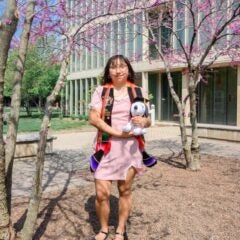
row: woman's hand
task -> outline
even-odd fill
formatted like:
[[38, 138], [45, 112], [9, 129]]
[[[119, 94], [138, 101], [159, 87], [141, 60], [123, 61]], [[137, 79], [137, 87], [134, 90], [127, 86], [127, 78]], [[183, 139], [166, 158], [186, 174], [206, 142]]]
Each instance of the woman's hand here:
[[116, 137], [126, 138], [133, 137], [134, 136], [132, 131], [128, 132], [122, 132], [124, 131], [120, 132], [120, 135]]
[[134, 116], [136, 117], [132, 117], [131, 122], [132, 120], [133, 125], [143, 128], [146, 128], [150, 126], [151, 125], [151, 121], [150, 118], [143, 117], [139, 116]]

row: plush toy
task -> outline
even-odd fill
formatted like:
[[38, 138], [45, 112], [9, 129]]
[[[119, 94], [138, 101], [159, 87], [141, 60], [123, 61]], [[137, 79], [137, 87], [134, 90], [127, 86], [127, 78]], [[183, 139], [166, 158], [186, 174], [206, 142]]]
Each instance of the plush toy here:
[[[130, 111], [132, 117], [137, 116], [149, 117], [148, 116], [148, 108], [146, 104], [146, 102], [147, 100], [143, 98], [138, 97], [133, 100]], [[123, 127], [123, 131], [126, 132], [128, 132], [132, 131], [133, 133], [133, 135], [138, 136], [146, 133], [146, 129], [138, 126], [135, 126], [130, 120], [127, 125]]]

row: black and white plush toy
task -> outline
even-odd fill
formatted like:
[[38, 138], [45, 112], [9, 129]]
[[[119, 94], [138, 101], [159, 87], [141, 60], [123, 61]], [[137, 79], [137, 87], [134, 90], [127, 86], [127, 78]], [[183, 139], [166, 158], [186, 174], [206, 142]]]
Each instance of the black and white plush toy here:
[[[134, 99], [131, 106], [130, 113], [132, 117], [137, 116], [149, 117], [148, 116], [148, 108], [146, 104], [147, 100], [143, 98], [138, 97]], [[134, 125], [130, 119], [130, 121], [127, 125], [123, 127], [123, 131], [125, 132], [129, 132], [132, 131], [133, 133], [133, 135], [137, 136], [142, 135], [146, 133], [146, 129], [141, 127], [137, 126]]]

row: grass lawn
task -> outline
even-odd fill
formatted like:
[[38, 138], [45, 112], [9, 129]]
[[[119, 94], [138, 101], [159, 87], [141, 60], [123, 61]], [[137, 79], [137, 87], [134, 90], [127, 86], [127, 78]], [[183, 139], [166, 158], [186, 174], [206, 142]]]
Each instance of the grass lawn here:
[[[52, 118], [51, 121], [50, 129], [53, 130], [57, 131], [59, 130], [74, 129], [89, 125], [87, 121], [81, 121], [77, 119], [75, 120], [73, 120], [69, 118], [61, 118], [63, 119], [57, 118]], [[42, 120], [39, 118], [34, 118], [36, 117], [30, 118], [26, 118], [28, 117], [20, 118], [18, 129], [18, 132], [32, 132], [39, 131], [41, 126]], [[7, 125], [4, 125], [4, 129], [3, 130], [5, 135], [7, 132]]]

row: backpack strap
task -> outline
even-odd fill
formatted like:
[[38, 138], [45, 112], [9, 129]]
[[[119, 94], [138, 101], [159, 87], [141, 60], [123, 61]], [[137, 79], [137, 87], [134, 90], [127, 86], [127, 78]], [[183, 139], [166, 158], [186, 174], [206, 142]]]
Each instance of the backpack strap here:
[[135, 89], [137, 97], [143, 98], [143, 96], [142, 91], [140, 87], [135, 87]]
[[[111, 126], [111, 114], [113, 106], [114, 98], [113, 92], [113, 88], [111, 84], [110, 84], [103, 86], [103, 90], [101, 95], [102, 101], [102, 106], [100, 115], [101, 119], [105, 122], [110, 126]], [[111, 146], [111, 142], [110, 140], [111, 136], [108, 134], [99, 130], [98, 131], [97, 138], [96, 151], [99, 151], [101, 148], [104, 152], [104, 154], [107, 154], [110, 150]]]
[[142, 98], [143, 97], [141, 88], [133, 84], [129, 84], [128, 87], [128, 93], [131, 103], [133, 102], [134, 98], [138, 97]]
[[113, 91], [114, 91], [113, 87], [104, 87], [103, 90], [102, 94], [103, 104], [102, 108], [103, 112], [101, 117], [110, 127], [111, 125], [111, 115], [113, 107], [114, 99]]

